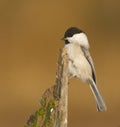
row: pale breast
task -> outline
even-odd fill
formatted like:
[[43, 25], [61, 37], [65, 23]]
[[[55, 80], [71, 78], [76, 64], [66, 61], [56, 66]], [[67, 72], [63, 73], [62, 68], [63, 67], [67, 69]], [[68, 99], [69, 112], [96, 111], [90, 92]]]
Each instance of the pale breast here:
[[69, 65], [69, 71], [70, 75], [76, 76], [78, 78], [84, 81], [86, 81], [92, 74], [91, 67], [89, 63], [84, 55], [84, 53], [82, 51], [80, 46], [76, 44], [70, 44], [66, 46], [68, 55], [70, 60]]

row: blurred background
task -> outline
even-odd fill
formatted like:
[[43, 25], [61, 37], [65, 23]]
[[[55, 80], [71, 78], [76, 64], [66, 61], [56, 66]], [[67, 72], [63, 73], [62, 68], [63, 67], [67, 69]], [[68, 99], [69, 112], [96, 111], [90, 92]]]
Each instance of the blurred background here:
[[71, 79], [69, 87], [69, 123], [68, 127], [81, 127], [79, 126], [88, 127], [120, 127], [120, 57], [120, 1], [116, 0], [112, 1], [108, 0], [73, 0], [62, 0], [58, 1], [54, 0], [49, 1], [41, 0], [0, 0], [0, 125], [3, 127], [23, 127], [30, 115], [39, 108], [39, 100], [45, 90], [53, 85], [55, 80], [57, 62], [59, 53], [59, 49], [63, 47], [64, 43], [60, 40], [63, 36], [66, 29], [71, 26], [76, 26], [82, 29], [87, 33], [90, 43], [90, 50], [96, 67], [98, 84], [104, 98], [108, 107], [108, 111], [99, 113], [96, 110], [95, 101], [88, 85], [76, 79]]

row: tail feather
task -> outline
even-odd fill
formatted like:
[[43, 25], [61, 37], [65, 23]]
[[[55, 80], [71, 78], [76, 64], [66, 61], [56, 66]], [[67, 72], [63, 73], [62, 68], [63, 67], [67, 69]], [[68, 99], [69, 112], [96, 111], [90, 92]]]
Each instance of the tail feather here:
[[97, 86], [94, 82], [95, 81], [91, 80], [89, 81], [90, 87], [91, 89], [95, 98], [97, 106], [98, 111], [106, 111], [107, 109], [106, 105], [103, 99]]

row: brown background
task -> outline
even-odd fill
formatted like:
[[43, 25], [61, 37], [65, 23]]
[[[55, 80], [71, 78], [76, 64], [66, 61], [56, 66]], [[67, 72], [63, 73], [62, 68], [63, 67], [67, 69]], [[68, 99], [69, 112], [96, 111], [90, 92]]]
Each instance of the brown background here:
[[0, 0], [0, 127], [23, 127], [29, 116], [32, 113], [39, 108], [39, 101], [40, 97], [45, 90], [53, 85], [55, 80], [56, 64], [58, 59], [59, 49], [63, 47], [63, 43], [61, 40], [66, 29], [71, 26], [76, 26], [81, 28], [87, 33], [91, 47], [91, 53], [94, 60], [95, 66], [97, 73], [97, 77], [100, 90], [101, 90], [108, 107], [108, 111], [99, 113], [97, 112], [94, 100], [91, 92], [89, 86], [75, 79], [71, 79], [69, 87], [69, 127], [81, 127], [79, 126], [88, 127], [120, 127], [120, 57], [120, 1], [118, 0], [81, 0], [59, 0], [61, 1], [53, 0], [46, 1], [44, 0]]

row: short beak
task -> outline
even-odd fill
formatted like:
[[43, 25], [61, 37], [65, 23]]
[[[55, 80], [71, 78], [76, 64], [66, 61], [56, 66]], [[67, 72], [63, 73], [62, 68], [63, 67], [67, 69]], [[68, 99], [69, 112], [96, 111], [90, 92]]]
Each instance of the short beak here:
[[67, 39], [63, 37], [63, 38], [60, 39], [63, 41], [65, 41]]

